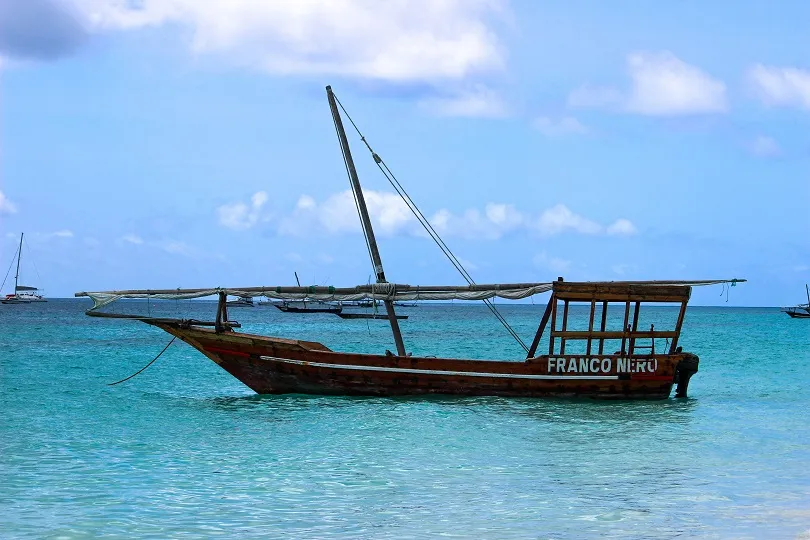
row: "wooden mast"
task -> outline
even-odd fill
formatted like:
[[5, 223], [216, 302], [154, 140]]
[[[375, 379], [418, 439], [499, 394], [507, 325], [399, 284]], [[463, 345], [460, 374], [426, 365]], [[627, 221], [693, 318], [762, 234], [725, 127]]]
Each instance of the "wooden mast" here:
[[19, 247], [17, 259], [17, 264], [15, 278], [15, 284], [14, 293], [16, 297], [18, 290], [18, 282], [20, 266], [21, 257], [21, 253], [23, 241], [24, 233], [21, 233], [21, 237]]
[[[326, 86], [328, 99], [333, 118], [356, 199], [360, 216], [374, 267], [377, 283], [387, 283], [378, 248], [363, 194], [341, 118], [331, 86]], [[401, 333], [394, 309], [393, 300], [389, 298], [384, 300], [387, 314], [393, 333], [398, 356], [405, 356], [406, 352]]]

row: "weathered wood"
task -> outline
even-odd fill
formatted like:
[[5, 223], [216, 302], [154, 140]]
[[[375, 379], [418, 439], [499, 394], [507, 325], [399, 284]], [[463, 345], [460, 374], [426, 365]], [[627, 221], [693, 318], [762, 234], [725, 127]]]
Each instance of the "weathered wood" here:
[[592, 345], [593, 329], [595, 313], [595, 305], [596, 301], [592, 299], [590, 309], [589, 323], [588, 338], [586, 346], [586, 356], [591, 354]]
[[[562, 325], [561, 331], [566, 332], [568, 318], [569, 304], [569, 300], [564, 300], [564, 307]], [[565, 354], [565, 350], [566, 342], [564, 336], [560, 342], [560, 354], [563, 355]]]
[[[602, 312], [600, 328], [601, 333], [606, 331], [607, 313], [609, 303], [605, 300], [602, 304]], [[599, 343], [599, 348], [598, 353], [603, 355], [604, 345], [604, 338], [600, 338]]]
[[583, 340], [591, 338], [618, 339], [624, 337], [645, 338], [672, 338], [677, 335], [677, 331], [633, 331], [629, 332], [611, 331], [553, 331], [551, 335], [555, 337], [562, 338], [569, 340]]
[[585, 301], [597, 300], [604, 301], [634, 301], [657, 302], [680, 302], [689, 297], [691, 287], [683, 285], [640, 285], [636, 283], [608, 282], [610, 283], [588, 282], [581, 283], [573, 282], [558, 282], [553, 282], [553, 288], [558, 298], [563, 299]]
[[629, 339], [629, 344], [628, 355], [632, 356], [633, 354], [638, 327], [638, 323], [640, 307], [640, 302], [636, 301], [634, 306], [634, 310], [632, 327]]
[[[377, 283], [387, 283], [374, 232], [350, 149], [336, 101], [330, 85], [326, 89], [328, 100], [337, 132], [346, 166], [348, 170], [355, 198], [374, 267]], [[398, 355], [405, 356], [406, 352], [400, 329], [392, 300], [385, 298], [384, 303], [391, 327]]]
[[185, 328], [169, 323], [154, 324], [193, 346], [246, 385], [260, 394], [296, 393], [350, 395], [413, 395], [436, 394], [513, 396], [518, 397], [584, 397], [608, 399], [664, 399], [669, 396], [675, 379], [676, 367], [686, 354], [627, 359], [617, 355], [605, 355], [584, 359], [579, 355], [542, 356], [525, 361], [478, 360], [342, 353], [331, 351], [322, 344], [245, 334], [219, 333], [200, 328]]
[[627, 334], [629, 329], [628, 325], [629, 319], [630, 301], [625, 301], [625, 308], [623, 324], [622, 328], [624, 335], [622, 336], [621, 347], [620, 349], [622, 353], [626, 352], [626, 344]]
[[542, 337], [542, 335], [551, 315], [552, 307], [552, 303], [550, 300], [545, 309], [536, 333], [527, 355], [527, 359], [534, 357]]
[[551, 327], [549, 343], [549, 355], [554, 354], [554, 338], [553, 333], [556, 328], [557, 299], [553, 293], [549, 303], [552, 305], [551, 323]]

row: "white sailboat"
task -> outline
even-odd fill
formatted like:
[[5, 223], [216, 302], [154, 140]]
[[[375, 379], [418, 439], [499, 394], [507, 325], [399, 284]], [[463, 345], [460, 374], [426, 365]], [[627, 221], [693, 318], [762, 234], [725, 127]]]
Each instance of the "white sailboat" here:
[[17, 264], [16, 268], [14, 292], [7, 295], [0, 300], [1, 304], [28, 304], [34, 302], [46, 302], [47, 300], [40, 294], [37, 287], [23, 285], [19, 285], [20, 267], [24, 233], [21, 233], [21, 237], [19, 247], [16, 256]]

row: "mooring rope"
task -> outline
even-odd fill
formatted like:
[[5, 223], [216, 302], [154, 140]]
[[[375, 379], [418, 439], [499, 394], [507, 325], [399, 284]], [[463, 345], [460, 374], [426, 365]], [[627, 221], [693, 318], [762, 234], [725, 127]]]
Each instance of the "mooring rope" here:
[[169, 347], [175, 340], [177, 336], [174, 336], [159, 354], [151, 361], [138, 371], [131, 375], [121, 380], [112, 383], [108, 383], [108, 386], [113, 386], [124, 382], [140, 374], [154, 363]]
[[[450, 249], [429, 221], [413, 201], [384, 161], [372, 148], [336, 95], [336, 101], [370, 152], [377, 166], [429, 235], [455, 268], [470, 285], [475, 285], [475, 281], [460, 261]], [[527, 353], [529, 349], [517, 333], [489, 299], [482, 300], [493, 314], [516, 341]]]

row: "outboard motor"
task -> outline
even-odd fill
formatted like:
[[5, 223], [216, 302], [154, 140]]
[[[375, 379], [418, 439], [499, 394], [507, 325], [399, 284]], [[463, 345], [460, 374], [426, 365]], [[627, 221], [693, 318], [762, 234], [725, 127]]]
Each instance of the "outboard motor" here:
[[692, 353], [684, 353], [684, 358], [677, 364], [675, 372], [675, 381], [677, 384], [675, 396], [677, 398], [687, 397], [687, 391], [690, 378], [698, 371], [699, 357]]

